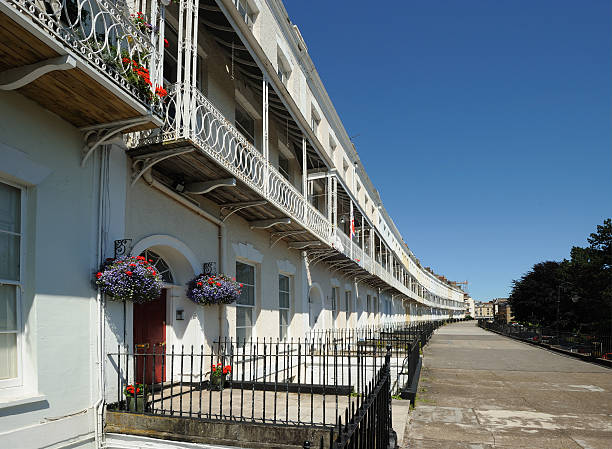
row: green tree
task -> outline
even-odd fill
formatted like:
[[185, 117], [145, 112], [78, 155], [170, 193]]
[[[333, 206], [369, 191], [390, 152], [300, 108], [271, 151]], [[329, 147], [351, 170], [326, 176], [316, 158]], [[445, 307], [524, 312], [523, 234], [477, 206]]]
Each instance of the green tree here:
[[535, 264], [532, 269], [518, 280], [514, 280], [509, 300], [515, 316], [518, 321], [537, 323], [544, 326], [558, 326], [563, 330], [590, 332], [612, 335], [612, 219], [605, 219], [603, 225], [597, 225], [597, 232], [591, 234], [587, 240], [589, 247], [572, 247], [569, 260], [560, 262], [548, 261]]
[[557, 315], [557, 295], [559, 285], [566, 281], [566, 262], [546, 261], [534, 265], [531, 270], [524, 275], [518, 280], [513, 280], [513, 289], [508, 299], [515, 317], [518, 321], [535, 323], [546, 326], [555, 324]]
[[612, 334], [612, 219], [605, 219], [603, 225], [597, 225], [597, 232], [590, 234], [588, 240], [589, 246], [585, 248], [573, 247], [571, 251], [571, 258], [569, 262], [568, 278], [575, 295], [579, 297], [571, 311], [571, 317], [578, 325], [595, 332]]

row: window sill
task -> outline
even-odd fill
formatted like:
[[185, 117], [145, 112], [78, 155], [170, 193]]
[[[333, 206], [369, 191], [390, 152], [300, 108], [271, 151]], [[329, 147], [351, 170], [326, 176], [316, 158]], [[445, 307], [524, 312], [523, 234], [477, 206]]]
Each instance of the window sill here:
[[7, 392], [0, 392], [0, 410], [17, 406], [35, 403], [42, 402], [46, 400], [46, 395], [35, 393], [13, 392], [15, 393], [10, 394]]

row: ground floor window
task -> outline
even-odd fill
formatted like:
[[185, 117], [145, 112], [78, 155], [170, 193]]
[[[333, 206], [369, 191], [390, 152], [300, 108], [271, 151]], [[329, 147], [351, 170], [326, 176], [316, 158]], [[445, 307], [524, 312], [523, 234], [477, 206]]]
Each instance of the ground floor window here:
[[332, 315], [334, 319], [337, 317], [338, 307], [338, 287], [333, 287], [332, 289], [331, 304], [332, 311]]
[[236, 262], [236, 280], [243, 285], [240, 296], [236, 303], [236, 337], [239, 342], [252, 338], [252, 331], [254, 319], [255, 293], [255, 267], [246, 263]]
[[22, 191], [17, 187], [0, 182], [0, 386], [12, 386], [19, 375], [19, 341], [20, 335], [19, 314], [21, 285], [22, 245]]
[[346, 319], [348, 320], [349, 317], [351, 313], [351, 300], [352, 292], [350, 291], [345, 291], [345, 305]]
[[282, 340], [288, 337], [288, 329], [290, 322], [290, 277], [280, 274], [279, 279], [279, 335]]

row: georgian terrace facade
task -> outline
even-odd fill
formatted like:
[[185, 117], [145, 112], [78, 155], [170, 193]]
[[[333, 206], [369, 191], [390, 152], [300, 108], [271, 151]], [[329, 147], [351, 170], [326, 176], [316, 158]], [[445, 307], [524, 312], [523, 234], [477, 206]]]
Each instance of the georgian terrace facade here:
[[[139, 344], [136, 332], [156, 327], [158, 345], [211, 345], [215, 337], [296, 338], [314, 330], [463, 316], [463, 291], [422, 268], [402, 239], [363, 168], [313, 66], [298, 29], [291, 24], [282, 3], [274, 1], [137, 2], [0, 0], [2, 27], [0, 74], [0, 166], [2, 258], [0, 262], [1, 302], [8, 315], [2, 326], [0, 377], [0, 446], [61, 447], [100, 446], [103, 401], [117, 392], [101, 366], [112, 372], [105, 354], [121, 345]], [[132, 255], [146, 254], [164, 275], [165, 288], [156, 311], [105, 299], [92, 288], [91, 279], [103, 258], [114, 256], [116, 244], [121, 242]], [[238, 278], [247, 288], [238, 304], [224, 307], [198, 307], [185, 298], [185, 283], [212, 263], [218, 271]], [[162, 102], [131, 82], [135, 64], [148, 71], [152, 89], [163, 86], [169, 92]], [[131, 15], [142, 11], [152, 28], [143, 27]], [[350, 238], [351, 216], [355, 234]]]
[[[230, 215], [242, 217], [251, 230], [265, 230], [273, 247], [283, 242], [288, 249], [304, 252], [308, 265], [324, 263], [337, 274], [342, 274], [420, 307], [428, 308], [429, 313], [447, 315], [463, 311], [463, 293], [459, 288], [441, 280], [423, 268], [404, 242], [362, 166], [313, 66], [298, 29], [289, 20], [281, 2], [237, 1], [171, 4], [165, 11], [164, 34], [170, 43], [164, 52], [163, 71], [169, 94], [164, 125], [158, 130], [133, 136], [128, 153], [133, 161], [132, 185], [146, 174], [171, 189], [215, 204], [223, 221]], [[351, 217], [354, 223], [354, 237], [349, 238]]]

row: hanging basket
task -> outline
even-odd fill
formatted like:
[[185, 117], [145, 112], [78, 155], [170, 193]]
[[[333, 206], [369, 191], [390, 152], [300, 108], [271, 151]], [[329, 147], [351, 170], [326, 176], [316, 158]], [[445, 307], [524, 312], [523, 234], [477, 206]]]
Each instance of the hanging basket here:
[[127, 300], [139, 303], [149, 302], [158, 299], [161, 293], [162, 283], [161, 277], [156, 271], [154, 266], [149, 263], [143, 256], [136, 257], [123, 257], [116, 259], [107, 259], [101, 269], [95, 275], [95, 284], [100, 288], [102, 292], [119, 301]]
[[230, 278], [221, 274], [214, 275], [201, 273], [189, 282], [186, 294], [187, 297], [196, 303], [204, 305], [225, 304], [230, 304], [236, 301], [240, 296], [243, 285], [235, 281], [235, 278]]

